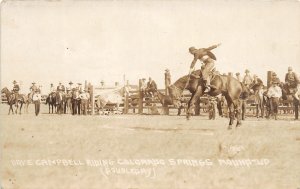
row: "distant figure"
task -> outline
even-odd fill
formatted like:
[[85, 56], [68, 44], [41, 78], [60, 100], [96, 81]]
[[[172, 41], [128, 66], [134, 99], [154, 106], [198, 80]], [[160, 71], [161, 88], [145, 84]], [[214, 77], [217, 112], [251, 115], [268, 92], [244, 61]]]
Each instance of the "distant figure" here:
[[236, 75], [236, 79], [240, 82], [242, 82], [242, 80], [239, 72], [234, 75]]
[[55, 87], [54, 86], [52, 82], [50, 85], [50, 95], [54, 94], [56, 91]]
[[270, 106], [271, 111], [271, 115], [273, 115], [275, 119], [276, 120], [277, 120], [277, 116], [278, 110], [279, 99], [282, 95], [282, 91], [280, 87], [279, 88], [279, 83], [280, 83], [279, 79], [272, 81], [272, 85], [271, 86], [268, 90], [267, 95], [270, 100], [270, 102], [271, 108]]
[[250, 87], [249, 86], [252, 82], [253, 80], [251, 76], [250, 77], [250, 72], [247, 68], [245, 71], [245, 74], [247, 75], [244, 76], [243, 83], [246, 87]]
[[189, 74], [191, 74], [194, 69], [195, 65], [197, 61], [198, 60], [202, 61], [204, 65], [204, 67], [202, 70], [202, 75], [204, 82], [205, 88], [206, 88], [204, 92], [209, 92], [210, 90], [210, 82], [209, 73], [213, 70], [214, 66], [214, 63], [216, 59], [215, 55], [210, 51], [221, 45], [222, 44], [217, 44], [219, 45], [214, 45], [210, 47], [197, 49], [195, 47], [191, 47], [190, 46], [189, 51], [194, 57], [194, 58], [190, 66], [190, 69]]
[[293, 72], [292, 67], [288, 67], [288, 73], [286, 73], [285, 77], [285, 81], [288, 86], [288, 87], [292, 88], [296, 88], [298, 83], [299, 83], [299, 79], [295, 72]]
[[153, 96], [155, 91], [157, 90], [157, 86], [154, 80], [153, 81], [151, 77], [149, 77], [149, 80], [147, 84], [147, 90], [146, 90], [149, 95], [152, 96]]
[[13, 83], [13, 87], [12, 91], [16, 99], [20, 98], [19, 97], [20, 86], [18, 85], [17, 81], [14, 80]]
[[217, 103], [215, 98], [214, 97], [210, 97], [212, 98], [209, 98], [208, 104], [209, 120], [215, 120], [216, 114], [216, 105]]
[[[143, 94], [146, 94], [147, 85], [146, 80], [144, 77], [141, 81], [141, 90]], [[128, 86], [129, 86], [129, 85], [128, 84]], [[129, 92], [129, 91], [128, 90], [128, 92]]]
[[69, 83], [69, 87], [67, 87], [68, 92], [69, 91], [72, 91], [73, 87], [73, 82], [71, 80]]
[[165, 95], [168, 95], [169, 94], [168, 87], [170, 86], [171, 82], [171, 75], [169, 69], [166, 69], [165, 72], [165, 89], [166, 87]]
[[57, 92], [62, 93], [66, 92], [65, 91], [65, 89], [64, 85], [61, 84], [63, 83], [59, 82], [59, 85], [57, 87]]
[[300, 96], [300, 84], [298, 84], [296, 90], [295, 94], [292, 96], [294, 97], [293, 100], [294, 108], [295, 116], [295, 120], [298, 120], [299, 110], [300, 98], [299, 100]]
[[228, 72], [228, 76], [233, 77], [233, 73], [232, 72]]
[[41, 98], [40, 90], [36, 90], [34, 94], [32, 99], [35, 105], [35, 114], [37, 117], [40, 111], [40, 105], [42, 97]]
[[[82, 84], [81, 83], [77, 83], [77, 86], [78, 92], [82, 92]], [[102, 80], [101, 84], [102, 82], [102, 86], [104, 86], [104, 82]]]

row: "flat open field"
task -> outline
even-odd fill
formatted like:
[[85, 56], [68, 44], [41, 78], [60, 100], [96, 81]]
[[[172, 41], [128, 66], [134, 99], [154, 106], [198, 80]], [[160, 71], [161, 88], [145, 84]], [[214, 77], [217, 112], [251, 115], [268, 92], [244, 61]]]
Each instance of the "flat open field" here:
[[208, 120], [207, 116], [199, 116], [187, 121], [184, 116], [161, 116], [133, 115], [91, 116], [53, 115], [46, 114], [47, 110], [45, 105], [42, 105], [42, 113], [37, 117], [33, 114], [32, 104], [29, 114], [7, 116], [8, 105], [0, 105], [1, 123], [0, 131], [1, 159], [1, 184], [3, 189], [12, 188], [90, 188], [220, 188], [224, 189], [241, 188], [269, 188], [287, 188], [296, 189], [300, 187], [300, 122], [290, 119], [270, 120], [265, 120], [254, 118], [248, 118], [239, 129], [227, 130], [228, 122], [227, 118], [219, 118], [213, 121]]

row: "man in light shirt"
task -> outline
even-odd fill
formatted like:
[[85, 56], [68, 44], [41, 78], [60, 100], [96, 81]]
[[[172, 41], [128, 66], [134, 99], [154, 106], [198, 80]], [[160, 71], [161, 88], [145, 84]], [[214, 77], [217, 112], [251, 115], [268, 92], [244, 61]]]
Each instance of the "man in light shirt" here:
[[42, 98], [39, 90], [36, 90], [34, 94], [33, 95], [32, 99], [34, 104], [35, 104], [35, 114], [37, 117], [40, 111], [40, 106], [41, 100]]
[[278, 86], [280, 82], [278, 78], [277, 79], [273, 81], [271, 86], [268, 90], [267, 95], [270, 100], [271, 110], [271, 115], [274, 115], [275, 119], [276, 120], [277, 120], [277, 116], [278, 110], [279, 99], [282, 95], [282, 89]]
[[298, 83], [297, 86], [295, 94], [293, 95], [294, 99], [293, 97], [294, 108], [295, 116], [295, 120], [298, 120], [299, 110], [300, 98], [299, 100], [300, 96], [300, 83]]
[[90, 97], [89, 93], [84, 89], [83, 91], [79, 96], [79, 97], [81, 100], [81, 107], [83, 108], [81, 108], [83, 112], [84, 115], [87, 115], [88, 101]]

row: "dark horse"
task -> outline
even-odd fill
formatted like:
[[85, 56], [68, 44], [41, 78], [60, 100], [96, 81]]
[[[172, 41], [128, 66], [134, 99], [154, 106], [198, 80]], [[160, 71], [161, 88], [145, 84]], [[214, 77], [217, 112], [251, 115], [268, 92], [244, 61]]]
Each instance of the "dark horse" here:
[[46, 104], [50, 105], [49, 106], [49, 113], [50, 115], [50, 111], [52, 108], [52, 112], [51, 112], [53, 115], [53, 108], [55, 113], [56, 111], [56, 93], [51, 93], [51, 95], [50, 93], [46, 99]]
[[[211, 81], [212, 88], [208, 95], [212, 96], [216, 96], [220, 94], [224, 95], [228, 105], [229, 109], [229, 114], [230, 120], [228, 129], [231, 129], [235, 116], [237, 120], [236, 126], [238, 126], [241, 124], [240, 113], [241, 102], [240, 99], [241, 95], [245, 90], [241, 83], [235, 78], [229, 76], [213, 75]], [[184, 89], [189, 90], [192, 94], [191, 98], [188, 103], [187, 114], [186, 116], [188, 120], [191, 115], [192, 109], [194, 108], [195, 104], [199, 97], [204, 95], [204, 91], [205, 89], [203, 80], [201, 78], [201, 70], [196, 70], [190, 75], [184, 76], [177, 80], [174, 84], [169, 87], [170, 95], [173, 100], [173, 104], [178, 104], [179, 100]], [[200, 79], [196, 77], [200, 75]]]
[[64, 106], [65, 98], [65, 94], [61, 92], [56, 92], [55, 98], [56, 102], [57, 111], [56, 113], [60, 114], [64, 113]]
[[13, 93], [9, 91], [9, 89], [5, 87], [1, 91], [2, 94], [3, 92], [6, 96], [9, 107], [9, 111], [8, 113], [9, 115], [11, 110], [14, 115], [13, 105], [17, 106], [16, 107], [15, 113], [17, 114], [18, 108], [20, 104], [19, 114], [21, 114], [22, 107], [24, 103], [24, 99], [23, 95], [19, 94], [18, 97]]
[[[162, 105], [163, 107], [167, 107], [169, 105], [173, 105], [173, 101], [171, 97], [167, 95], [162, 94], [160, 91], [156, 90], [154, 90], [154, 96], [158, 96], [157, 97]], [[181, 103], [178, 107], [178, 111], [177, 115], [180, 115], [181, 113], [181, 109], [184, 108], [182, 104]]]

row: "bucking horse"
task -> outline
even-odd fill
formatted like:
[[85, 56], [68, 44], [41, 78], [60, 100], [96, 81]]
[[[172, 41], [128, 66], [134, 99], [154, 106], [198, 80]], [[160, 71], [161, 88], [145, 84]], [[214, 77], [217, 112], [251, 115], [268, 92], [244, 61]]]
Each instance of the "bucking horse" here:
[[[241, 102], [240, 98], [245, 95], [241, 94], [246, 91], [245, 90], [242, 84], [236, 79], [230, 76], [223, 76], [218, 74], [210, 73], [211, 81], [211, 90], [207, 94], [211, 96], [216, 96], [222, 94], [225, 98], [227, 102], [229, 110], [229, 116], [230, 120], [228, 129], [232, 129], [232, 125], [235, 118], [237, 119], [236, 127], [237, 126], [241, 125], [241, 120], [240, 116], [241, 112]], [[201, 70], [197, 70], [188, 75], [186, 75], [177, 80], [175, 83], [168, 87], [170, 92], [171, 97], [174, 105], [180, 105], [180, 99], [184, 90], [186, 89], [190, 91], [192, 95], [188, 103], [186, 118], [189, 120], [191, 115], [192, 109], [194, 108], [195, 104], [199, 98], [205, 94], [204, 92], [205, 88], [204, 82], [202, 78], [202, 74]]]

